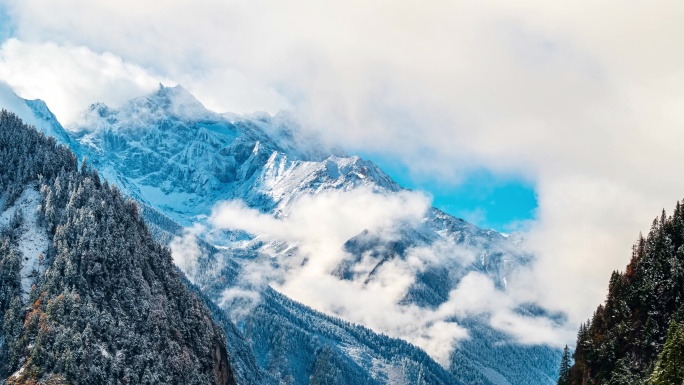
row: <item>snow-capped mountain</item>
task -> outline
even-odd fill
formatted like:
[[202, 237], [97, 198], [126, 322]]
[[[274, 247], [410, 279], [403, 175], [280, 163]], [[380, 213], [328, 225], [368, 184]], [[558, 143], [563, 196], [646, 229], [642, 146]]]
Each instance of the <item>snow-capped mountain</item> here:
[[[97, 103], [86, 110], [78, 124], [65, 131], [39, 102], [28, 105], [54, 127], [55, 137], [89, 159], [105, 177], [146, 206], [147, 217], [167, 240], [182, 234], [182, 227], [209, 226], [207, 231], [198, 234], [199, 250], [195, 268], [185, 273], [215, 302], [229, 311], [251, 344], [260, 366], [278, 380], [299, 384], [333, 363], [341, 378], [364, 378], [363, 383], [400, 383], [393, 375], [415, 384], [422, 374], [428, 383], [553, 384], [559, 352], [549, 347], [517, 345], [512, 337], [490, 327], [486, 315], [451, 317], [440, 321], [467, 328], [469, 337], [448, 347], [448, 360], [441, 362], [452, 374], [445, 374], [428, 356], [416, 358], [417, 348], [394, 341], [330, 316], [345, 317], [346, 312], [320, 308], [326, 315], [288, 299], [270, 287], [246, 284], [242, 278], [257, 267], [268, 266], [268, 280], [277, 289], [285, 288], [292, 271], [310, 260], [294, 258], [304, 245], [291, 239], [279, 239], [240, 229], [214, 229], [209, 219], [217, 202], [239, 200], [248, 208], [278, 220], [288, 220], [303, 199], [339, 192], [370, 192], [371, 196], [394, 197], [408, 193], [373, 163], [329, 146], [302, 130], [286, 114], [242, 116], [212, 113], [182, 87], [161, 87], [156, 93], [135, 99], [116, 109]], [[345, 254], [329, 272], [332, 279], [361, 287], [384, 282], [380, 273], [388, 266], [408, 266], [418, 252], [430, 251], [433, 261], [410, 271], [410, 281], [396, 301], [401, 311], [418, 308], [418, 314], [431, 314], [449, 301], [451, 293], [469, 273], [477, 272], [491, 279], [497, 290], [504, 291], [515, 270], [528, 264], [533, 257], [500, 233], [480, 228], [430, 207], [415, 224], [395, 226], [390, 237], [381, 228], [356, 232], [338, 246]], [[283, 341], [285, 329], [298, 334], [297, 342]], [[258, 299], [236, 312], [252, 294], [249, 290], [257, 290]], [[226, 292], [249, 293], [226, 300]], [[383, 342], [390, 347], [372, 346]], [[452, 345], [451, 339], [440, 344]]]
[[[336, 148], [327, 148], [314, 137], [307, 137], [283, 114], [272, 118], [264, 115], [255, 118], [219, 115], [204, 108], [199, 101], [180, 86], [169, 88], [163, 86], [153, 95], [135, 99], [115, 110], [101, 104], [92, 105], [84, 114], [84, 120], [70, 129], [81, 145], [84, 155], [106, 175], [120, 180], [137, 199], [167, 214], [185, 226], [209, 214], [217, 202], [238, 198], [251, 207], [279, 217], [288, 215], [290, 205], [305, 196], [332, 190], [350, 191], [363, 187], [379, 194], [394, 194], [403, 189], [374, 164], [357, 156], [349, 156]], [[477, 267], [495, 278], [496, 284], [505, 285], [505, 278], [515, 267], [528, 262], [531, 257], [497, 232], [481, 229], [433, 208], [425, 215], [425, 224], [403, 235], [399, 242], [405, 247], [431, 244], [439, 240], [470, 247], [479, 251]], [[347, 247], [357, 247], [357, 254], [366, 251], [356, 238]]]

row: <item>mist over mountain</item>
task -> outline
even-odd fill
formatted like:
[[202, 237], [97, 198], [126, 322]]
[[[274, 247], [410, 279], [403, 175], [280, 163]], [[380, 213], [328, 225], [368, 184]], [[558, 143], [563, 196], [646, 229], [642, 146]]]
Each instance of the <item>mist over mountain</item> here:
[[[287, 114], [244, 116], [212, 113], [182, 87], [161, 87], [156, 93], [132, 100], [116, 110], [100, 103], [90, 106], [67, 132], [39, 103], [28, 104], [58, 139], [86, 158], [108, 179], [141, 204], [139, 209], [156, 238], [170, 245], [174, 261], [197, 287], [223, 311], [254, 354], [256, 364], [271, 378], [288, 383], [306, 383], [320, 376], [343, 383], [421, 383], [546, 384], [555, 382], [560, 351], [555, 340], [563, 318], [517, 299], [506, 290], [518, 273], [534, 260], [514, 239], [490, 230], [483, 230], [431, 207], [423, 194], [403, 189], [373, 163], [327, 145], [303, 130]], [[386, 338], [377, 332], [410, 342]], [[527, 324], [536, 325], [531, 333]]]
[[[33, 139], [8, 139], [0, 154], [0, 179], [19, 181], [0, 188], [0, 383], [172, 383], [301, 384], [582, 384], [639, 385], [684, 383], [684, 338], [681, 207], [659, 216], [649, 230], [653, 215], [681, 199], [684, 132], [684, 1], [399, 1], [258, 1], [0, 0], [0, 105], [53, 142], [60, 156]], [[73, 176], [54, 176], [55, 168], [75, 165]]]

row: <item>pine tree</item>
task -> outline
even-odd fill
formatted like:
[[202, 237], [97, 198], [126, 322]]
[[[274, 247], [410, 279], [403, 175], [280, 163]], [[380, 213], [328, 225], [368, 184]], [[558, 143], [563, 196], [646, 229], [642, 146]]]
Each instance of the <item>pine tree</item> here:
[[659, 355], [657, 363], [649, 381], [649, 385], [682, 384], [684, 381], [684, 347], [684, 323], [673, 321], [670, 326], [667, 339], [665, 343], [662, 351]]
[[563, 351], [562, 359], [561, 360], [559, 374], [558, 385], [570, 385], [569, 371], [570, 373], [570, 354], [568, 346], [566, 345]]
[[[21, 267], [23, 256], [18, 247], [23, 231], [24, 212], [16, 211], [8, 226], [0, 226], [0, 383], [10, 385], [32, 383], [57, 384], [139, 384], [143, 383], [200, 385], [209, 384], [235, 384], [234, 373], [224, 346], [226, 337], [221, 328], [211, 321], [210, 313], [194, 292], [190, 291], [177, 272], [168, 249], [155, 242], [132, 201], [128, 200], [112, 185], [101, 183], [98, 173], [83, 161], [79, 172], [74, 154], [21, 122], [17, 117], [0, 110], [0, 196], [5, 196], [5, 207], [12, 207], [24, 191], [32, 189], [41, 193], [41, 201], [36, 203], [39, 220], [51, 241], [41, 263], [46, 267], [44, 273], [33, 275], [33, 287], [27, 297], [22, 291]], [[219, 377], [215, 367], [226, 368]]]
[[684, 363], [684, 355], [678, 346], [684, 346], [684, 331], [679, 335], [672, 328], [684, 318], [684, 234], [684, 209], [679, 201], [671, 217], [663, 213], [654, 219], [651, 229], [646, 237], [640, 235], [632, 250], [631, 258], [624, 273], [613, 272], [609, 284], [609, 291], [605, 304], [599, 305], [588, 325], [580, 328], [573, 366], [570, 370], [570, 385], [591, 384], [609, 384], [613, 385], [642, 384], [650, 379], [650, 383], [665, 384], [681, 384], [684, 379], [684, 369], [681, 374], [675, 363]]

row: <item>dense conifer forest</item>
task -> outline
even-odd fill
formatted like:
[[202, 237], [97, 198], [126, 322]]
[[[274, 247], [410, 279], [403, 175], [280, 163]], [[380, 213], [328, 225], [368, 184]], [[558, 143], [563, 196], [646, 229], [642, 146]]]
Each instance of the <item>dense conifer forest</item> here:
[[[79, 168], [76, 157], [66, 148], [21, 122], [16, 116], [3, 110], [0, 115], [0, 214], [13, 210], [11, 218], [5, 226], [0, 226], [0, 383], [95, 384], [235, 384], [226, 349], [224, 331], [212, 321], [212, 317], [204, 302], [186, 286], [172, 261], [169, 250], [154, 240], [140, 216], [135, 201], [125, 199], [117, 189], [101, 179], [84, 161]], [[44, 232], [49, 241], [45, 255], [22, 255], [23, 232], [29, 231]], [[16, 207], [16, 203], [33, 190], [39, 199], [31, 213]], [[28, 229], [27, 215], [36, 216], [36, 228]], [[24, 265], [35, 258], [37, 263], [28, 274]]]
[[655, 219], [647, 236], [640, 236], [634, 246], [631, 259], [624, 272], [613, 271], [609, 284], [608, 296], [604, 304], [598, 306], [592, 317], [580, 327], [574, 357], [575, 363], [567, 372], [562, 369], [558, 385], [605, 384], [646, 384], [653, 385], [684, 383], [684, 205], [678, 202], [672, 216], [667, 216], [665, 211]]

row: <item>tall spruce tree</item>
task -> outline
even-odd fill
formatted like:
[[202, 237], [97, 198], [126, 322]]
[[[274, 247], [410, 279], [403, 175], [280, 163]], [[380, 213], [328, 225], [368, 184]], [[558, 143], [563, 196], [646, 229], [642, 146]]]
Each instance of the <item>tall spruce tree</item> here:
[[570, 354], [568, 346], [566, 345], [563, 351], [563, 355], [562, 356], [560, 365], [559, 374], [558, 385], [570, 385], [570, 380], [569, 373], [571, 365], [570, 362]]

